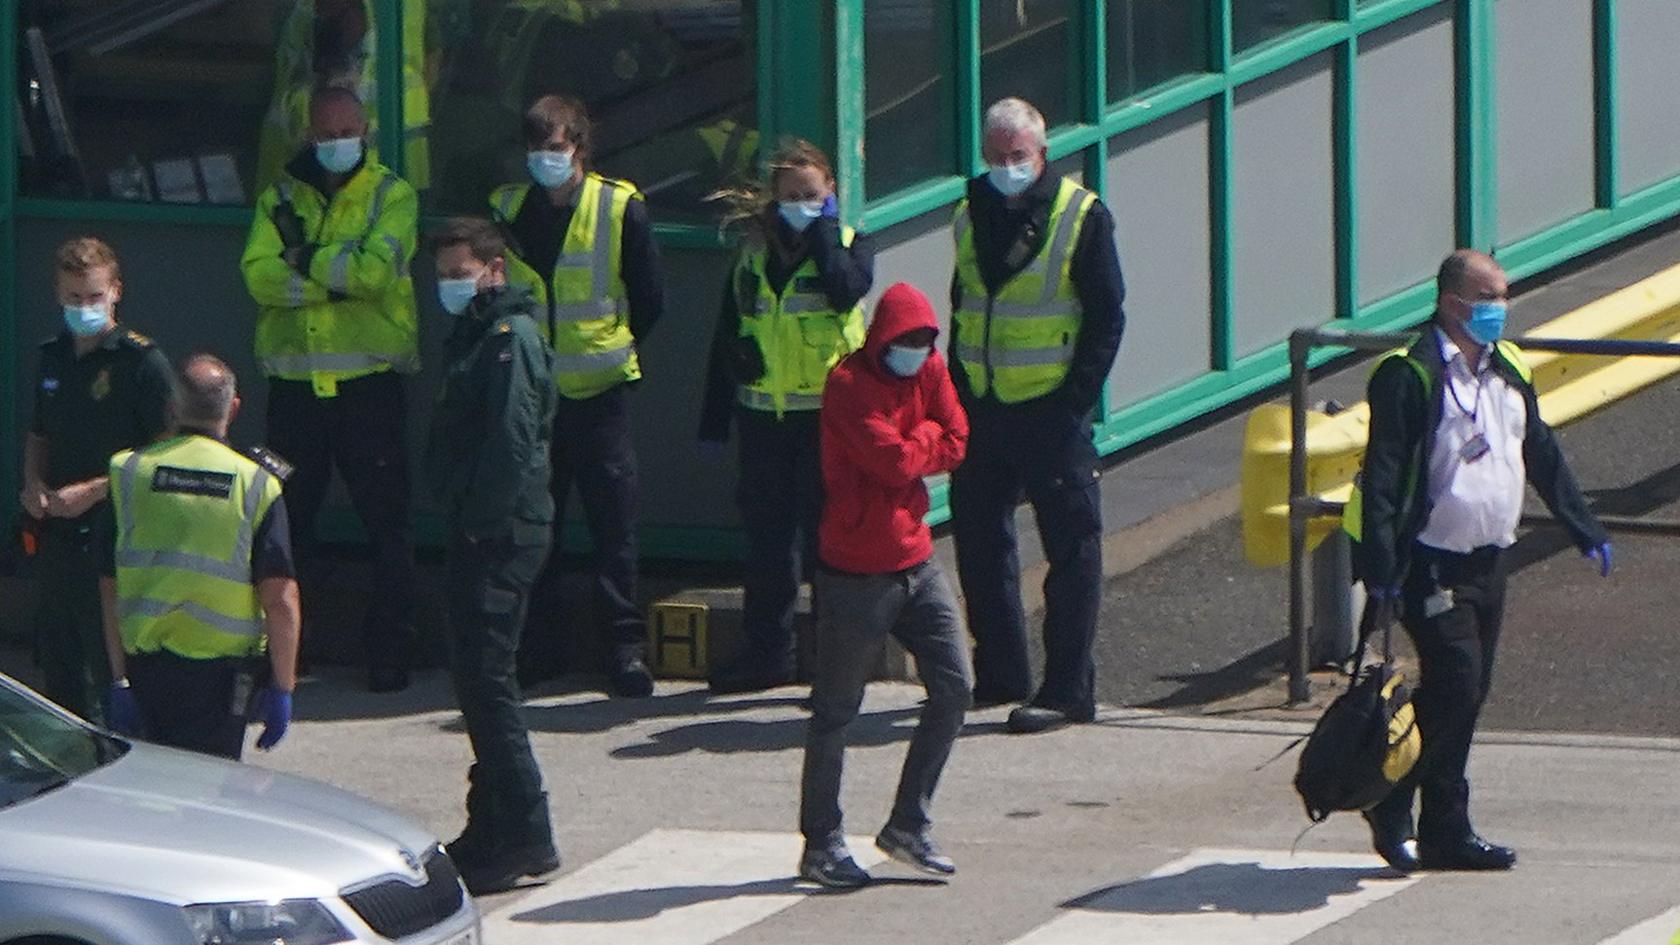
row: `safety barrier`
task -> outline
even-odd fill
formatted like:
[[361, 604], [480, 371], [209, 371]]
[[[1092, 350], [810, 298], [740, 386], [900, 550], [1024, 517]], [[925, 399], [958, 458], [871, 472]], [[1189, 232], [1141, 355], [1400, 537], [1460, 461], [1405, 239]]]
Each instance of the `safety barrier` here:
[[[1264, 405], [1250, 416], [1243, 462], [1242, 501], [1245, 548], [1252, 563], [1289, 566], [1289, 699], [1297, 703], [1309, 698], [1307, 674], [1312, 665], [1312, 641], [1307, 632], [1307, 553], [1338, 529], [1338, 519], [1363, 458], [1370, 414], [1366, 403], [1333, 415], [1308, 409], [1309, 356], [1320, 347], [1381, 352], [1412, 344], [1416, 333], [1357, 333], [1326, 329], [1303, 329], [1292, 334], [1289, 345], [1291, 376], [1289, 405]], [[1680, 371], [1680, 266], [1552, 321], [1518, 342], [1532, 370], [1543, 416], [1554, 426], [1570, 422]], [[1680, 522], [1603, 516], [1601, 522], [1612, 531], [1680, 534]], [[1321, 587], [1320, 600], [1341, 600], [1344, 616], [1348, 612], [1346, 568], [1335, 566], [1334, 555], [1321, 572], [1321, 583], [1341, 582], [1342, 588]], [[1551, 521], [1547, 515], [1524, 515], [1525, 525]], [[1557, 337], [1572, 334], [1598, 337]]]

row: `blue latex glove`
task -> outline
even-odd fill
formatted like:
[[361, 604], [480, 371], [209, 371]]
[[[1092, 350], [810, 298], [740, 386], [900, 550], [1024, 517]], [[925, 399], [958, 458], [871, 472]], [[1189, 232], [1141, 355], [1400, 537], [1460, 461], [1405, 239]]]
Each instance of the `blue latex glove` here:
[[831, 194], [825, 198], [821, 208], [821, 216], [833, 219], [838, 219], [838, 206], [836, 196]]
[[1608, 577], [1612, 569], [1613, 561], [1613, 550], [1610, 542], [1605, 542], [1586, 552], [1584, 556], [1597, 563], [1601, 577]]
[[263, 723], [264, 729], [256, 743], [256, 747], [261, 750], [269, 750], [281, 741], [288, 729], [292, 716], [292, 693], [269, 689], [265, 689], [257, 701], [255, 717]]
[[139, 737], [142, 729], [142, 714], [132, 689], [112, 683], [109, 690], [107, 719], [111, 730], [118, 734], [130, 737]]

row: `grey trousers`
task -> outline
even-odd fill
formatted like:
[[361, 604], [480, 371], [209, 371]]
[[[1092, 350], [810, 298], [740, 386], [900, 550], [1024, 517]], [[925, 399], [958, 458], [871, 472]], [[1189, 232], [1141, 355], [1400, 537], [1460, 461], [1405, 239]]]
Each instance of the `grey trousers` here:
[[940, 567], [931, 560], [902, 572], [856, 577], [819, 569], [816, 578], [818, 664], [813, 682], [801, 791], [800, 826], [809, 849], [833, 848], [843, 844], [842, 815], [839, 802], [847, 728], [856, 717], [868, 679], [878, 662], [889, 634], [897, 638], [913, 656], [928, 696], [908, 749], [888, 825], [918, 833], [928, 827], [931, 798], [971, 702], [972, 682], [966, 635], [951, 585]]

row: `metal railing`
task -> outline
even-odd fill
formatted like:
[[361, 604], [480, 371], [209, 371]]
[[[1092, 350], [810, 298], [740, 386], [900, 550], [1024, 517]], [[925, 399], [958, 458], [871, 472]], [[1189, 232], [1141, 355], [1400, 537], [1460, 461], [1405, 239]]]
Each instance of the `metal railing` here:
[[[1310, 696], [1308, 672], [1312, 667], [1312, 643], [1308, 631], [1306, 615], [1310, 595], [1306, 546], [1309, 520], [1320, 517], [1340, 515], [1345, 503], [1320, 498], [1307, 492], [1307, 421], [1310, 354], [1317, 348], [1333, 347], [1365, 351], [1384, 351], [1412, 345], [1418, 338], [1417, 332], [1363, 333], [1326, 329], [1299, 329], [1289, 338], [1291, 443], [1289, 470], [1289, 699], [1292, 704], [1306, 701]], [[1680, 343], [1617, 339], [1564, 339], [1527, 337], [1513, 340], [1521, 349], [1579, 355], [1680, 357]], [[1600, 523], [1609, 531], [1645, 534], [1680, 535], [1680, 520], [1663, 520], [1622, 516], [1599, 516]], [[1525, 513], [1522, 517], [1523, 525], [1552, 524], [1556, 520], [1548, 514]]]

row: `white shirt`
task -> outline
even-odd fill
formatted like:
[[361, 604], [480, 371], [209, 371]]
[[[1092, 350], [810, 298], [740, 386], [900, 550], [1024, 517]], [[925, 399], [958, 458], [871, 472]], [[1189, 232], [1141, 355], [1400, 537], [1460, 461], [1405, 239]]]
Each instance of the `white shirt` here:
[[[1433, 508], [1418, 541], [1435, 548], [1462, 554], [1490, 544], [1505, 548], [1514, 544], [1524, 498], [1525, 468], [1522, 450], [1527, 424], [1527, 408], [1522, 393], [1491, 368], [1492, 346], [1485, 348], [1474, 372], [1457, 345], [1436, 328], [1445, 363], [1442, 414], [1428, 461], [1427, 484]], [[1485, 439], [1486, 453], [1471, 460], [1481, 445], [1470, 446], [1479, 436]]]

